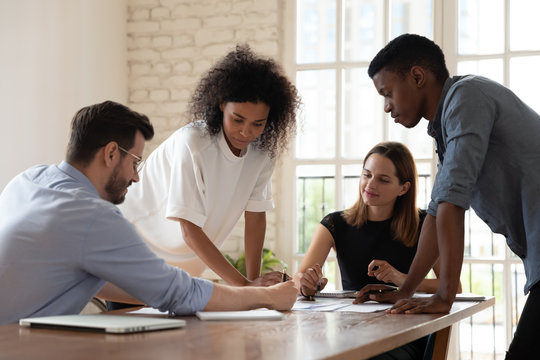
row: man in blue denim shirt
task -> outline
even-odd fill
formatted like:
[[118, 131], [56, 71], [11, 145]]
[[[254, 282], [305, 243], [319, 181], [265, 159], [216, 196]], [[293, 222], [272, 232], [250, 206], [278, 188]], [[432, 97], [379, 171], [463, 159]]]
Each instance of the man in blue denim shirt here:
[[246, 310], [259, 307], [275, 308], [281, 310], [290, 309], [296, 299], [297, 291], [291, 281], [268, 287], [231, 287], [192, 277], [182, 270], [169, 265], [152, 252], [115, 205], [123, 201], [130, 184], [139, 180], [137, 169], [140, 162], [146, 140], [152, 139], [153, 129], [147, 117], [132, 111], [123, 105], [108, 101], [81, 109], [74, 117], [66, 160], [58, 165], [32, 167], [14, 178], [6, 187], [0, 196], [0, 306], [0, 324], [13, 323], [24, 317], [70, 314], [77, 314], [95, 294], [109, 300], [133, 303], [138, 301], [161, 310], [182, 314], [190, 314], [202, 310]]
[[[390, 114], [395, 122], [409, 128], [416, 126], [423, 117], [429, 121], [428, 134], [436, 139], [439, 164], [428, 212], [420, 236], [418, 250], [405, 283], [396, 294], [367, 295], [364, 290], [358, 299], [386, 300], [396, 302], [391, 313], [448, 312], [453, 302], [457, 290], [463, 260], [464, 240], [464, 212], [471, 206], [493, 231], [505, 235], [509, 248], [523, 260], [527, 280], [524, 290], [529, 295], [506, 359], [529, 359], [527, 352], [535, 349], [540, 328], [540, 188], [540, 116], [504, 86], [483, 77], [475, 76], [449, 77], [442, 51], [434, 42], [422, 36], [405, 34], [393, 40], [375, 56], [370, 65], [368, 73], [380, 95], [384, 97], [384, 111]], [[432, 298], [416, 300], [408, 299], [440, 256], [441, 274], [437, 293]]]

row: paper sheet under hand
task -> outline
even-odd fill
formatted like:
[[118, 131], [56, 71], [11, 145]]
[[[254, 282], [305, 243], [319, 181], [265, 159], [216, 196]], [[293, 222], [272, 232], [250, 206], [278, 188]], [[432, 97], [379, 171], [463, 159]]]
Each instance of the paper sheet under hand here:
[[371, 312], [382, 311], [391, 308], [394, 304], [386, 304], [370, 301], [359, 304], [352, 304], [353, 299], [318, 298], [313, 301], [309, 301], [301, 299], [298, 299], [291, 310], [296, 311], [329, 311], [352, 312], [366, 313]]

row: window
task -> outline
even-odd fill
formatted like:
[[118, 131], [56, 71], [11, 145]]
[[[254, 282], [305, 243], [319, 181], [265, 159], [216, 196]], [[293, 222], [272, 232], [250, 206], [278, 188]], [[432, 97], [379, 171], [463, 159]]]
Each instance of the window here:
[[[358, 197], [359, 178], [362, 168], [363, 157], [376, 143], [385, 140], [402, 141], [408, 145], [416, 158], [420, 177], [418, 202], [421, 207], [426, 207], [431, 186], [433, 162], [433, 142], [425, 136], [426, 124], [412, 131], [393, 125], [389, 118], [382, 110], [382, 99], [374, 89], [371, 79], [367, 76], [367, 68], [371, 59], [390, 39], [404, 32], [415, 32], [433, 38], [433, 5], [431, 0], [415, 1], [410, 0], [392, 1], [368, 0], [298, 0], [291, 10], [295, 13], [296, 47], [292, 69], [305, 106], [301, 116], [303, 127], [296, 140], [294, 156], [287, 165], [292, 177], [297, 183], [286, 185], [296, 188], [291, 207], [295, 207], [295, 243], [293, 261], [296, 268], [309, 246], [315, 226], [327, 213], [353, 205]], [[325, 265], [325, 274], [329, 279], [332, 287], [340, 287], [339, 270], [333, 253]]]
[[[294, 151], [283, 166], [283, 210], [294, 215], [284, 224], [285, 238], [292, 238], [290, 263], [295, 271], [309, 245], [314, 228], [325, 214], [351, 206], [358, 197], [358, 182], [364, 155], [377, 142], [385, 140], [401, 141], [408, 145], [416, 159], [419, 176], [418, 206], [426, 207], [429, 200], [432, 182], [436, 167], [432, 141], [426, 134], [427, 121], [411, 131], [393, 124], [382, 110], [382, 101], [367, 74], [367, 68], [371, 59], [389, 40], [405, 32], [421, 34], [436, 41], [443, 48], [451, 74], [473, 73], [487, 76], [509, 87], [534, 109], [540, 111], [540, 102], [534, 94], [532, 78], [540, 76], [528, 70], [540, 61], [540, 41], [528, 35], [539, 31], [540, 24], [533, 18], [540, 6], [533, 0], [386, 0], [297, 0], [286, 3], [287, 27], [285, 34], [296, 34], [286, 40], [287, 69], [296, 82], [304, 102], [303, 127], [297, 137]], [[496, 296], [496, 306], [460, 323], [458, 335], [460, 359], [503, 359], [525, 300], [522, 290], [525, 278], [521, 261], [509, 251], [502, 236], [491, 233], [488, 228], [471, 210], [466, 213], [465, 256], [461, 279], [464, 291]], [[335, 255], [330, 254], [323, 271], [333, 286], [339, 288], [341, 283]]]

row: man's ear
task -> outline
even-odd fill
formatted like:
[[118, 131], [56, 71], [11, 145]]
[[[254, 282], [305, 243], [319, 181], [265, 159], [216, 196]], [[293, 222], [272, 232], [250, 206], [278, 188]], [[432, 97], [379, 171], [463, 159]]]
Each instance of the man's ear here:
[[425, 69], [420, 66], [413, 66], [410, 70], [410, 74], [414, 80], [418, 88], [424, 86], [426, 80], [425, 77]]
[[120, 155], [118, 144], [114, 141], [112, 141], [103, 147], [103, 158], [104, 162], [107, 167], [111, 167], [116, 163], [117, 159]]

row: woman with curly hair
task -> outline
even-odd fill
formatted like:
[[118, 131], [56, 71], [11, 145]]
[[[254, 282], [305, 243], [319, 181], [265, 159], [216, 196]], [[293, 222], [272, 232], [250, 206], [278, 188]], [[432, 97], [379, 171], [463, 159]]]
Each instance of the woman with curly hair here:
[[[247, 45], [239, 45], [213, 66], [201, 79], [192, 96], [189, 106], [189, 123], [175, 132], [150, 155], [139, 173], [140, 182], [130, 187], [130, 192], [121, 208], [124, 214], [135, 226], [152, 249], [170, 263], [180, 267], [197, 277], [208, 266], [230, 285], [269, 285], [282, 281], [281, 272], [273, 272], [260, 276], [261, 257], [266, 227], [266, 211], [272, 209], [271, 178], [277, 157], [287, 145], [296, 128], [296, 114], [300, 101], [297, 91], [274, 60], [261, 57], [253, 53]], [[247, 278], [234, 268], [222, 254], [219, 249], [243, 213], [245, 221], [244, 243], [245, 247]]]

